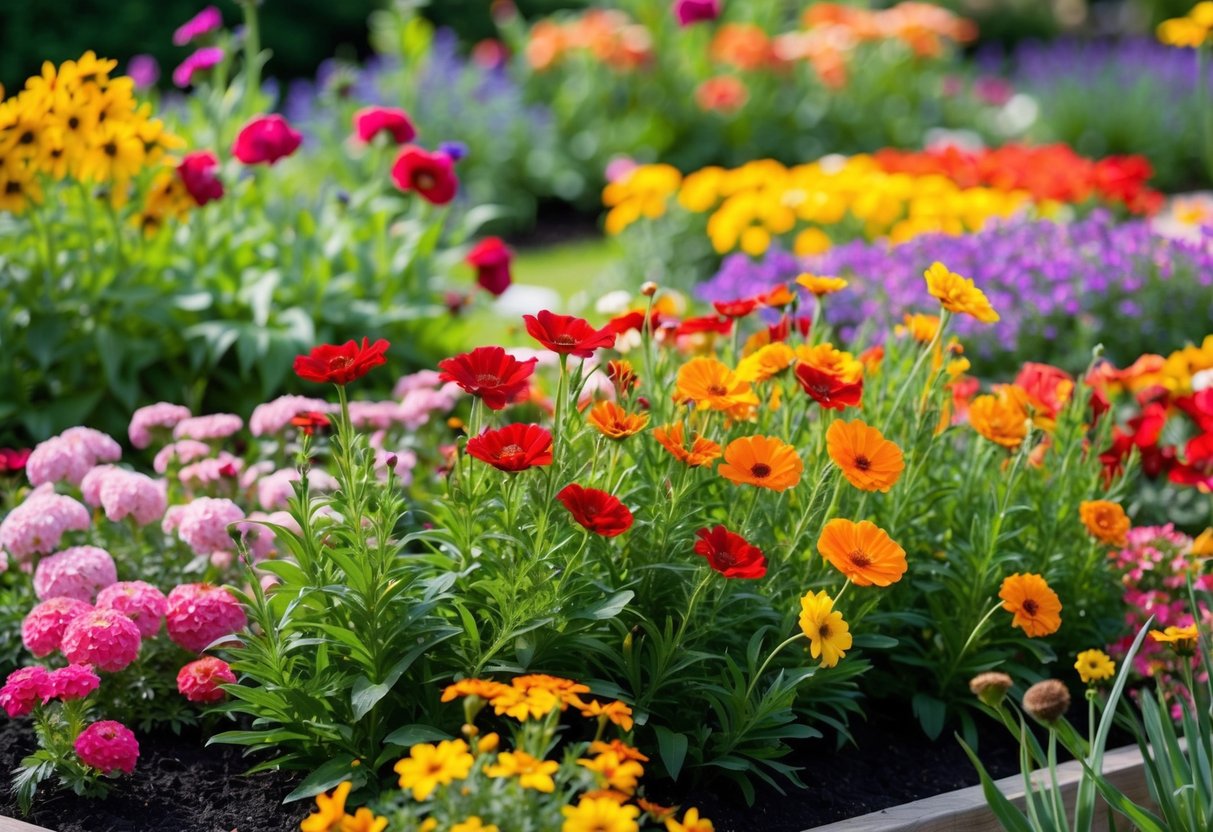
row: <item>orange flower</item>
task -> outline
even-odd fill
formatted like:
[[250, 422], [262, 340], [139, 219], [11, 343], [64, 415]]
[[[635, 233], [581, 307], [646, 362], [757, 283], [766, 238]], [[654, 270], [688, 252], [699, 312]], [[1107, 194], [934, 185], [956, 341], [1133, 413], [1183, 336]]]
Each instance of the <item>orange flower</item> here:
[[749, 97], [748, 89], [743, 81], [733, 76], [721, 75], [706, 80], [695, 90], [695, 100], [700, 109], [710, 112], [715, 111], [727, 114], [732, 114], [743, 108]]
[[868, 348], [857, 357], [861, 363], [866, 374], [874, 375], [878, 372], [885, 354], [884, 346], [878, 344]]
[[950, 271], [941, 262], [935, 262], [924, 274], [926, 279], [929, 293], [940, 300], [944, 309], [957, 313], [970, 315], [982, 323], [994, 323], [1000, 319], [998, 313], [992, 308], [986, 295], [970, 280]]
[[1003, 600], [1002, 608], [1013, 614], [1012, 625], [1021, 628], [1030, 637], [1047, 636], [1057, 631], [1061, 624], [1060, 612], [1062, 608], [1059, 598], [1040, 574], [1015, 574], [1005, 577], [998, 596]]
[[729, 444], [724, 452], [725, 462], [717, 468], [720, 475], [737, 484], [747, 484], [779, 491], [795, 486], [800, 480], [803, 464], [794, 447], [774, 437], [752, 436], [738, 438]]
[[1102, 500], [1084, 501], [1080, 504], [1080, 516], [1089, 533], [1100, 541], [1115, 546], [1124, 546], [1131, 522], [1124, 510], [1118, 503]]
[[595, 754], [600, 754], [606, 752], [614, 752], [622, 759], [629, 759], [641, 762], [648, 762], [649, 758], [637, 749], [627, 745], [617, 738], [608, 742], [600, 741], [594, 741], [591, 745], [589, 751]]
[[796, 359], [793, 349], [783, 342], [775, 342], [762, 347], [744, 358], [739, 362], [735, 373], [736, 377], [748, 383], [757, 383], [766, 381], [790, 366]]
[[591, 689], [586, 685], [565, 678], [542, 674], [528, 674], [512, 678], [511, 683], [514, 688], [524, 691], [545, 691], [552, 694], [561, 701], [561, 709], [569, 705], [580, 706], [578, 694], [589, 693]]
[[861, 490], [886, 492], [895, 484], [904, 468], [904, 460], [900, 448], [894, 443], [885, 439], [880, 431], [859, 420], [848, 422], [837, 419], [829, 425], [826, 436], [828, 454], [850, 483]]
[[491, 703], [497, 715], [506, 715], [520, 721], [543, 718], [557, 708], [563, 709], [564, 703], [554, 692], [540, 688], [525, 690], [509, 686], [492, 698]]
[[915, 340], [921, 343], [928, 343], [934, 340], [940, 325], [940, 320], [938, 316], [923, 314], [907, 314], [903, 316], [904, 323], [895, 327], [895, 334], [900, 336], [908, 334]]
[[823, 343], [811, 347], [804, 344], [796, 348], [796, 356], [800, 362], [848, 384], [854, 383], [862, 379], [863, 366], [851, 353], [839, 350], [829, 343]]
[[980, 435], [998, 444], [1011, 449], [1018, 448], [1027, 436], [1029, 415], [1026, 395], [1021, 389], [1006, 385], [996, 388], [994, 395], [984, 395], [974, 398], [968, 408], [969, 422]]
[[697, 433], [689, 450], [685, 448], [684, 429], [683, 423], [677, 422], [658, 427], [653, 430], [653, 435], [662, 446], [677, 459], [691, 467], [703, 467], [709, 465], [721, 456], [722, 452], [721, 446]]
[[781, 283], [765, 293], [758, 296], [758, 300], [765, 306], [773, 308], [781, 308], [789, 305], [796, 301], [797, 297], [788, 287], [786, 284]]
[[710, 46], [710, 55], [713, 60], [745, 70], [755, 70], [776, 62], [770, 38], [762, 28], [753, 24], [727, 23], [719, 28]]
[[580, 708], [582, 716], [589, 718], [600, 717], [605, 718], [625, 731], [629, 731], [633, 728], [632, 708], [620, 701], [614, 701], [604, 705], [595, 699], [589, 702], [579, 701], [575, 705]]
[[819, 276], [808, 273], [804, 273], [796, 278], [796, 283], [803, 287], [815, 296], [820, 297], [840, 291], [847, 287], [848, 281], [844, 278], [829, 276]]
[[604, 400], [593, 407], [587, 417], [587, 421], [604, 436], [610, 439], [619, 440], [629, 437], [641, 431], [647, 426], [649, 419], [649, 414], [630, 414], [618, 405], [608, 400]]
[[660, 822], [672, 816], [676, 813], [678, 807], [674, 806], [666, 806], [649, 801], [643, 798], [638, 798], [635, 803], [654, 820]]
[[722, 363], [712, 357], [699, 357], [690, 360], [679, 369], [676, 382], [676, 396], [679, 400], [693, 402], [699, 410], [708, 409], [720, 411], [733, 411], [739, 408], [758, 407], [759, 401], [747, 382], [741, 380]]
[[643, 767], [634, 760], [624, 760], [611, 750], [600, 754], [592, 760], [581, 759], [576, 762], [599, 775], [604, 783], [605, 787], [630, 795], [635, 791], [639, 777], [643, 775]]
[[485, 700], [491, 700], [504, 691], [508, 690], [508, 686], [498, 682], [487, 680], [470, 678], [458, 681], [445, 688], [441, 697], [442, 702], [449, 702], [459, 697], [477, 696]]
[[840, 517], [827, 522], [817, 542], [818, 551], [845, 576], [858, 586], [887, 586], [898, 581], [907, 569], [906, 553], [885, 531], [869, 521], [854, 522]]

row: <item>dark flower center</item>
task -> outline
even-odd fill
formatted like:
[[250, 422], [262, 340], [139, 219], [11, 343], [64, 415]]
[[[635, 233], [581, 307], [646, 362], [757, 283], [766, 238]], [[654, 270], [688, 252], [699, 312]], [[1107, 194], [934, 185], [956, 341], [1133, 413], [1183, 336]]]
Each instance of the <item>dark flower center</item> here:
[[751, 472], [754, 477], [761, 479], [770, 476], [771, 472], [771, 467], [764, 463], [755, 463], [751, 468]]
[[865, 568], [871, 565], [872, 561], [870, 557], [866, 553], [861, 550], [856, 550], [851, 552], [848, 556], [850, 560], [856, 567]]
[[820, 639], [825, 640], [830, 638], [832, 633], [828, 623], [822, 623], [819, 627], [819, 635]]
[[524, 455], [524, 450], [520, 445], [514, 444], [510, 444], [502, 447], [499, 453], [499, 458], [512, 458]]
[[28, 130], [19, 137], [18, 143], [24, 145], [32, 144], [35, 139], [35, 135], [32, 130]]
[[435, 177], [431, 174], [427, 172], [420, 172], [414, 177], [414, 182], [418, 190], [428, 190], [434, 188], [437, 183]]
[[478, 386], [489, 387], [497, 386], [500, 382], [500, 378], [497, 375], [488, 373], [483, 373], [476, 376], [476, 382]]
[[102, 147], [103, 152], [108, 156], [112, 157], [116, 157], [118, 150], [116, 143], [111, 141], [104, 144]]
[[1034, 599], [1027, 599], [1022, 603], [1023, 610], [1030, 616], [1035, 616], [1039, 610], [1039, 605]]
[[16, 181], [8, 181], [5, 186], [5, 193], [9, 195], [19, 194], [22, 193], [22, 184]]
[[854, 461], [854, 466], [862, 471], [868, 471], [871, 467], [871, 462], [865, 455], [858, 455]]
[[708, 389], [709, 394], [716, 396], [723, 396], [727, 395], [727, 389], [719, 384], [709, 386]]
[[552, 339], [553, 343], [563, 346], [572, 346], [577, 344], [577, 339], [571, 335], [566, 333], [557, 336]]
[[71, 130], [75, 130], [79, 127], [80, 123], [80, 119], [74, 115], [68, 118], [67, 124]]

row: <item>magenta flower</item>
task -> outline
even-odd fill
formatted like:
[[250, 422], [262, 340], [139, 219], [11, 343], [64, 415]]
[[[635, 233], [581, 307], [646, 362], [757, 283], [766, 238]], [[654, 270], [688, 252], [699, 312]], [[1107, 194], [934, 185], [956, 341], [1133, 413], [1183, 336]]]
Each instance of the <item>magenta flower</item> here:
[[22, 637], [24, 645], [35, 657], [42, 658], [60, 649], [64, 632], [69, 624], [81, 615], [91, 611], [93, 607], [86, 602], [67, 597], [55, 597], [41, 603], [34, 607], [26, 616], [22, 624]]
[[712, 21], [716, 20], [721, 15], [721, 0], [676, 0], [673, 5], [673, 11], [678, 20], [680, 26], [685, 27], [699, 22]]
[[139, 746], [134, 734], [129, 728], [115, 721], [100, 721], [90, 725], [81, 732], [74, 744], [74, 749], [81, 762], [106, 774], [116, 771], [121, 771], [128, 774], [132, 773], [139, 756]]
[[41, 664], [17, 669], [9, 675], [0, 691], [0, 707], [12, 718], [29, 715], [37, 704], [44, 704], [50, 697], [49, 680], [49, 672]]
[[200, 206], [222, 198], [224, 194], [223, 182], [217, 176], [218, 160], [213, 152], [202, 150], [186, 154], [177, 168], [178, 175], [195, 203]]
[[160, 67], [156, 58], [148, 54], [139, 54], [131, 57], [126, 68], [126, 73], [133, 81], [136, 89], [145, 89], [154, 86], [160, 78]]
[[175, 85], [184, 88], [190, 86], [193, 82], [193, 77], [196, 72], [203, 71], [214, 67], [224, 59], [225, 54], [223, 49], [219, 47], [204, 47], [198, 49], [186, 58], [173, 72], [173, 81]]
[[85, 698], [99, 687], [100, 679], [89, 664], [74, 664], [50, 672], [47, 677], [45, 691], [49, 698], [64, 701], [76, 700]]
[[220, 11], [214, 6], [207, 6], [175, 31], [172, 38], [173, 45], [183, 46], [209, 33], [218, 29], [222, 26], [222, 17]]
[[245, 125], [237, 136], [232, 151], [233, 155], [245, 165], [264, 163], [272, 165], [278, 160], [294, 153], [302, 142], [302, 135], [293, 129], [287, 120], [277, 113], [265, 116], [258, 116]]

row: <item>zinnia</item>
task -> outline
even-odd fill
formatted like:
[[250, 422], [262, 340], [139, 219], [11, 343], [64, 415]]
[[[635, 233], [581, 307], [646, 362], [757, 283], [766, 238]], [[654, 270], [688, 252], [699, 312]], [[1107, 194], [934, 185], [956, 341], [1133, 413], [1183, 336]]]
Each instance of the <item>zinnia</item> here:
[[510, 269], [513, 253], [499, 237], [488, 237], [476, 244], [466, 256], [466, 262], [477, 271], [477, 281], [479, 285], [494, 296], [501, 296], [511, 284], [511, 274]]
[[814, 659], [821, 658], [821, 667], [830, 668], [836, 666], [838, 662], [852, 646], [853, 640], [847, 623], [840, 612], [833, 609], [833, 601], [825, 591], [815, 593], [811, 592], [804, 595], [801, 600], [802, 611], [798, 621], [805, 636], [810, 639], [810, 654]]
[[764, 577], [767, 570], [766, 559], [761, 549], [751, 544], [740, 535], [730, 531], [723, 525], [718, 525], [710, 529], [700, 529], [695, 534], [698, 539], [694, 546], [694, 552], [707, 560], [710, 567], [727, 578], [755, 579]]
[[729, 444], [724, 451], [725, 462], [719, 466], [718, 473], [736, 484], [747, 484], [778, 491], [782, 491], [794, 486], [799, 482], [804, 465], [794, 447], [774, 437], [752, 436], [738, 438]]
[[924, 273], [929, 293], [941, 301], [943, 308], [954, 313], [967, 314], [983, 323], [993, 323], [1000, 320], [998, 313], [994, 310], [984, 292], [975, 286], [973, 281], [950, 271], [943, 263], [935, 262]]
[[629, 414], [622, 407], [608, 400], [604, 400], [593, 407], [587, 417], [587, 421], [602, 435], [613, 440], [620, 440], [634, 435], [644, 429], [649, 420], [648, 414]]
[[523, 316], [528, 334], [548, 349], [559, 354], [569, 354], [582, 358], [591, 358], [597, 349], [613, 347], [616, 335], [607, 329], [596, 330], [587, 321], [573, 316], [559, 315], [543, 309], [537, 316], [527, 315]]
[[407, 113], [399, 108], [373, 106], [358, 110], [354, 116], [354, 126], [357, 137], [361, 142], [369, 143], [381, 132], [387, 132], [395, 143], [404, 144], [416, 137], [416, 130]]
[[1084, 684], [1107, 680], [1115, 674], [1115, 664], [1107, 654], [1097, 649], [1090, 649], [1081, 652], [1077, 655], [1074, 667], [1079, 673], [1081, 679]]
[[856, 523], [844, 518], [835, 518], [826, 523], [817, 542], [818, 551], [846, 577], [858, 586], [887, 586], [898, 581], [907, 570], [907, 563], [904, 549], [891, 539], [885, 531], [869, 521], [864, 520]]
[[884, 438], [880, 431], [858, 420], [850, 422], [835, 420], [829, 426], [826, 436], [828, 454], [850, 483], [861, 490], [887, 492], [897, 481], [904, 468], [904, 460], [900, 448], [894, 443]]
[[254, 118], [239, 133], [233, 146], [232, 154], [242, 162], [249, 165], [262, 163], [273, 164], [280, 159], [289, 156], [295, 152], [302, 142], [302, 135], [293, 129], [281, 115], [273, 114]]
[[399, 154], [391, 170], [391, 176], [397, 188], [405, 192], [415, 191], [427, 201], [436, 205], [445, 205], [453, 200], [458, 190], [458, 182], [451, 157], [443, 153], [431, 153], [415, 145], [406, 145]]
[[1021, 628], [1030, 637], [1047, 636], [1058, 630], [1061, 624], [1060, 612], [1062, 608], [1059, 598], [1040, 574], [1015, 574], [1005, 577], [998, 596], [1003, 600], [1002, 608], [1013, 614], [1012, 625]]
[[678, 371], [676, 382], [676, 392], [679, 400], [693, 402], [698, 410], [733, 411], [738, 409], [747, 410], [758, 406], [759, 401], [747, 382], [741, 380], [720, 361], [711, 357], [699, 357], [686, 362]]
[[309, 354], [297, 356], [294, 361], [294, 371], [302, 379], [319, 383], [329, 382], [340, 385], [344, 385], [363, 376], [373, 368], [386, 363], [385, 353], [389, 347], [389, 341], [381, 338], [371, 345], [365, 336], [360, 344], [353, 339], [340, 346], [324, 344], [313, 348]]
[[567, 486], [556, 495], [558, 499], [572, 515], [574, 520], [587, 530], [604, 537], [618, 536], [630, 529], [633, 523], [633, 516], [629, 509], [613, 495], [597, 489], [583, 487], [574, 483]]
[[500, 410], [521, 397], [527, 390], [538, 359], [534, 357], [520, 362], [500, 346], [486, 346], [443, 360], [437, 365], [441, 371], [440, 382], [453, 382], [466, 392], [479, 398], [492, 410]]
[[536, 424], [524, 424], [514, 423], [499, 429], [487, 430], [467, 441], [467, 451], [470, 455], [503, 471], [512, 472], [523, 471], [535, 466], [543, 466], [552, 464], [552, 437], [549, 431]]
[[1080, 516], [1089, 533], [1101, 542], [1120, 547], [1126, 545], [1126, 538], [1131, 526], [1131, 522], [1124, 510], [1119, 504], [1104, 500], [1084, 501], [1080, 504]]

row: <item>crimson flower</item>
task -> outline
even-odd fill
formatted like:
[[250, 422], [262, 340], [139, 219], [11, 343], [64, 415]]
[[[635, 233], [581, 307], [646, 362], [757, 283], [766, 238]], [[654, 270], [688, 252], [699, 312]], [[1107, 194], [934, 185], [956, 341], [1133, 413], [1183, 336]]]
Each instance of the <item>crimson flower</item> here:
[[563, 354], [570, 354], [583, 358], [590, 358], [596, 349], [614, 346], [616, 335], [608, 329], [596, 330], [587, 321], [573, 316], [559, 315], [543, 309], [537, 316], [524, 315], [523, 319], [528, 333], [551, 351]]
[[512, 252], [499, 237], [488, 237], [477, 244], [466, 256], [466, 262], [477, 270], [477, 280], [480, 286], [495, 296], [501, 295], [511, 284], [510, 266], [512, 258]]
[[397, 144], [404, 144], [412, 140], [416, 135], [416, 130], [408, 115], [403, 109], [373, 106], [360, 109], [355, 113], [353, 121], [357, 137], [361, 142], [369, 143], [381, 132], [387, 132]]
[[533, 357], [525, 361], [519, 361], [499, 346], [477, 347], [470, 352], [442, 360], [438, 365], [442, 382], [454, 382], [467, 393], [480, 397], [491, 410], [501, 410], [508, 404], [515, 401], [526, 391], [538, 359]]
[[549, 431], [539, 425], [515, 423], [496, 430], [487, 430], [468, 440], [467, 451], [470, 455], [503, 471], [512, 472], [523, 471], [535, 466], [543, 466], [552, 464], [552, 437]]
[[606, 537], [618, 536], [630, 529], [633, 523], [633, 516], [629, 509], [614, 496], [606, 492], [591, 488], [585, 488], [575, 483], [567, 486], [556, 495], [558, 499], [572, 515], [575, 521], [590, 532]]
[[331, 422], [327, 415], [319, 411], [302, 411], [294, 416], [290, 421], [291, 425], [300, 429], [301, 433], [308, 436], [313, 435], [317, 430], [330, 428]]
[[403, 191], [415, 191], [431, 204], [444, 205], [454, 200], [458, 187], [458, 181], [454, 169], [454, 163], [450, 156], [444, 153], [431, 153], [416, 145], [406, 145], [401, 150], [391, 170], [391, 177], [398, 188]]
[[293, 367], [295, 372], [301, 379], [320, 383], [329, 382], [340, 385], [344, 385], [365, 375], [369, 370], [386, 362], [385, 354], [389, 346], [388, 340], [380, 339], [371, 345], [365, 336], [360, 346], [356, 340], [351, 340], [340, 346], [324, 344], [313, 348], [309, 354], [296, 356]]
[[719, 314], [731, 318], [742, 318], [752, 313], [758, 306], [758, 302], [757, 298], [748, 298], [726, 301], [714, 301], [713, 306]]
[[732, 331], [733, 320], [726, 316], [709, 315], [698, 317], [689, 318], [680, 322], [674, 333], [676, 337], [680, 337], [700, 333], [714, 333], [726, 335]]
[[741, 535], [731, 532], [723, 525], [718, 525], [711, 529], [701, 529], [696, 532], [697, 541], [694, 546], [695, 553], [705, 557], [712, 568], [727, 578], [755, 579], [764, 577], [766, 573], [766, 561], [762, 551], [745, 540]]
[[841, 410], [849, 406], [860, 407], [863, 388], [862, 378], [855, 382], [848, 382], [836, 376], [821, 371], [807, 364], [799, 364], [795, 371], [796, 377], [802, 388], [819, 404], [824, 408], [834, 410]]
[[31, 453], [31, 449], [22, 449], [0, 448], [0, 473], [9, 472], [19, 472], [24, 470], [27, 461]]
[[232, 152], [235, 157], [245, 164], [267, 163], [272, 165], [278, 160], [294, 153], [302, 142], [302, 135], [293, 129], [280, 114], [255, 117], [239, 133], [234, 143]]
[[685, 27], [695, 23], [716, 20], [721, 15], [721, 0], [674, 0], [673, 10], [680, 26]]
[[199, 207], [224, 197], [224, 186], [216, 175], [219, 161], [213, 152], [202, 150], [186, 154], [178, 165], [177, 172], [187, 191]]

